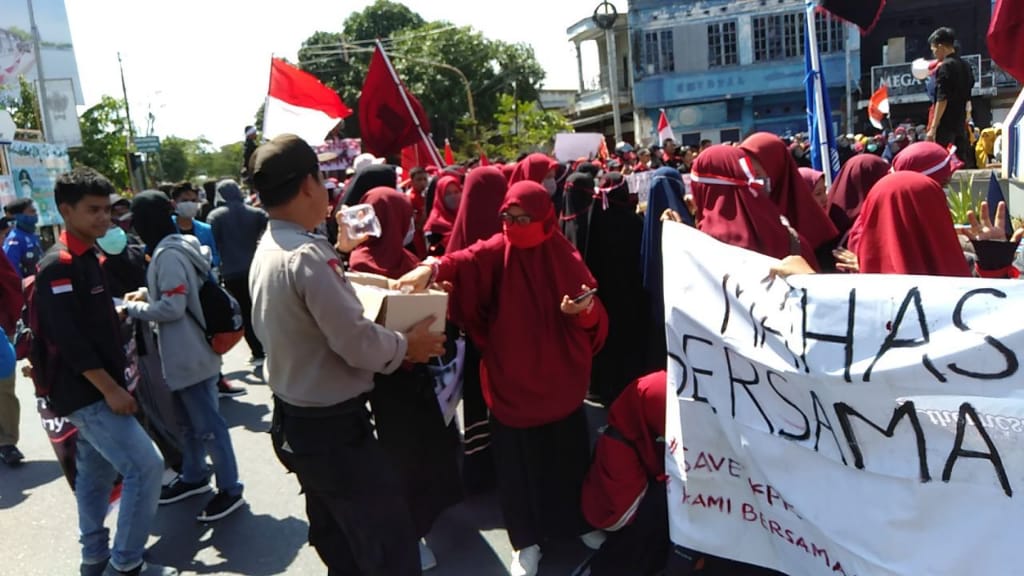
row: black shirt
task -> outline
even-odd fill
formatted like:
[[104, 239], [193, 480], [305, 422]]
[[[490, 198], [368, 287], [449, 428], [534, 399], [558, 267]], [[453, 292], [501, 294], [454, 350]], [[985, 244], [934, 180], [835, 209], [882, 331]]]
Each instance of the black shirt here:
[[59, 417], [104, 399], [99, 390], [83, 376], [84, 371], [104, 369], [116, 383], [124, 387], [126, 362], [120, 325], [96, 250], [64, 232], [60, 241], [50, 249], [41, 261], [35, 282], [34, 306], [38, 317], [38, 331], [34, 334], [33, 361], [37, 386], [43, 384], [49, 389], [48, 400]]
[[944, 58], [942, 63], [936, 73], [936, 101], [947, 101], [946, 109], [936, 129], [936, 132], [963, 131], [966, 120], [966, 106], [971, 96], [971, 92], [975, 81], [971, 67], [960, 58], [958, 54], [954, 53]]

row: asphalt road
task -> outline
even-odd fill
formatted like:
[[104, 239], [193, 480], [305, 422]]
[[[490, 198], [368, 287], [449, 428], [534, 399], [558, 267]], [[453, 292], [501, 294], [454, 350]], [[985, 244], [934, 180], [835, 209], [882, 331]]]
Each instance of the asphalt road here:
[[[154, 562], [174, 566], [186, 574], [267, 576], [280, 574], [305, 575], [327, 574], [315, 551], [306, 544], [307, 529], [304, 502], [294, 477], [286, 473], [273, 454], [267, 433], [271, 418], [270, 389], [247, 366], [248, 351], [243, 342], [225, 358], [225, 372], [248, 390], [247, 396], [221, 400], [222, 411], [229, 424], [248, 505], [231, 516], [213, 525], [203, 525], [194, 520], [205, 500], [201, 497], [160, 508], [149, 543], [148, 558]], [[22, 466], [12, 469], [0, 464], [0, 573], [22, 576], [77, 575], [80, 557], [75, 502], [37, 417], [30, 381], [19, 376], [17, 388], [22, 407], [20, 448], [28, 457]], [[511, 552], [494, 495], [473, 498], [451, 509], [440, 518], [428, 540], [440, 564], [426, 576], [505, 576]], [[546, 548], [540, 571], [541, 576], [568, 576], [588, 553], [577, 540]], [[113, 526], [116, 518], [111, 513], [107, 525]]]

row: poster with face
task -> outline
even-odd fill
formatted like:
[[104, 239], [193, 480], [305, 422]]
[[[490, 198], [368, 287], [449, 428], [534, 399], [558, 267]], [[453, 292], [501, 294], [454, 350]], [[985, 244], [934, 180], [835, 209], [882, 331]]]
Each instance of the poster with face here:
[[33, 143], [14, 141], [7, 150], [13, 187], [17, 198], [32, 198], [39, 213], [39, 225], [44, 226], [59, 225], [63, 222], [55, 203], [53, 191], [56, 180], [62, 173], [69, 171], [71, 167], [66, 147], [42, 143]]

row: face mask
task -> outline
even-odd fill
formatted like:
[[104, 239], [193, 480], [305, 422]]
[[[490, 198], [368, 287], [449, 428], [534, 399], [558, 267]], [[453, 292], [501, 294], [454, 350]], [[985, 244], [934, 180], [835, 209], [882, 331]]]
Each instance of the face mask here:
[[415, 220], [411, 218], [408, 230], [403, 241], [403, 246], [411, 245], [415, 236]]
[[34, 233], [38, 222], [38, 215], [17, 214], [13, 217], [15, 218], [16, 226], [20, 229], [28, 233]]
[[188, 201], [177, 203], [176, 210], [177, 214], [182, 217], [188, 219], [194, 219], [198, 214], [200, 209], [200, 205], [198, 202]]
[[503, 232], [509, 243], [514, 247], [520, 249], [528, 249], [538, 246], [550, 237], [550, 233], [544, 232], [544, 222], [532, 222], [526, 225], [512, 224], [505, 222], [503, 225]]
[[445, 196], [444, 201], [445, 206], [451, 211], [455, 211], [458, 209], [459, 203], [461, 196], [460, 194], [450, 194]]
[[546, 190], [549, 196], [554, 196], [557, 190], [557, 184], [555, 178], [546, 178], [542, 184]]
[[114, 256], [118, 255], [124, 252], [127, 244], [127, 235], [123, 229], [116, 226], [107, 230], [109, 231], [103, 237], [98, 239], [97, 242], [102, 251], [109, 255]]

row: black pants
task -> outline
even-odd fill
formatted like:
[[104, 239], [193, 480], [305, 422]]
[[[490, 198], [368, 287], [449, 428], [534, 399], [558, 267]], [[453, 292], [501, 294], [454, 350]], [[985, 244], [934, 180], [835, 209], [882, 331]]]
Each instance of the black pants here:
[[265, 354], [263, 346], [255, 334], [252, 325], [252, 304], [247, 277], [226, 279], [225, 277], [224, 282], [225, 288], [233, 295], [238, 302], [241, 310], [244, 326], [245, 338], [254, 358], [263, 358]]
[[644, 497], [639, 506], [633, 522], [616, 532], [609, 534], [607, 540], [591, 562], [591, 576], [646, 576], [662, 573], [665, 569], [669, 554], [670, 546], [666, 484], [652, 480]]
[[589, 441], [586, 417], [582, 406], [563, 420], [531, 428], [514, 428], [504, 425], [492, 414], [491, 424], [492, 446], [497, 476], [498, 494], [507, 533], [513, 548], [519, 550], [532, 545], [542, 545], [549, 540], [575, 537], [588, 531], [581, 509], [581, 496], [583, 480], [589, 466]]
[[945, 148], [951, 144], [957, 147], [956, 156], [964, 163], [966, 168], [971, 169], [975, 168], [976, 160], [974, 148], [970, 144], [969, 138], [965, 128], [961, 127], [958, 129], [947, 129], [941, 128], [936, 131], [936, 142]]
[[329, 575], [348, 576], [417, 576], [421, 574], [417, 541], [399, 477], [391, 461], [375, 439], [363, 398], [333, 407], [312, 409], [291, 406], [276, 398], [271, 432], [275, 453], [286, 468], [295, 473], [306, 496], [306, 507], [309, 524], [309, 541], [329, 569]]

